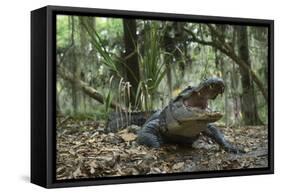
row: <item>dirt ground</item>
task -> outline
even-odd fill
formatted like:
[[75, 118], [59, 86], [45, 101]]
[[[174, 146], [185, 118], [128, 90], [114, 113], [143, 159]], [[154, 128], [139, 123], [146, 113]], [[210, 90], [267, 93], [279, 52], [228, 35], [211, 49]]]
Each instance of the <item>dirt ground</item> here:
[[220, 127], [228, 140], [246, 152], [245, 154], [234, 154], [228, 153], [218, 147], [219, 146], [207, 137], [202, 136], [194, 143], [192, 147], [185, 147], [173, 145], [168, 145], [158, 149], [154, 149], [143, 146], [137, 144], [135, 131], [139, 130], [139, 126], [131, 126], [116, 133], [104, 133], [104, 124], [100, 122], [85, 119], [81, 120], [75, 120], [71, 118], [61, 117], [58, 122], [57, 131], [57, 147], [56, 170], [56, 180], [119, 176], [134, 175], [156, 174], [180, 172], [207, 171], [258, 168], [268, 167], [268, 143], [267, 126], [249, 126], [237, 128], [230, 128]]

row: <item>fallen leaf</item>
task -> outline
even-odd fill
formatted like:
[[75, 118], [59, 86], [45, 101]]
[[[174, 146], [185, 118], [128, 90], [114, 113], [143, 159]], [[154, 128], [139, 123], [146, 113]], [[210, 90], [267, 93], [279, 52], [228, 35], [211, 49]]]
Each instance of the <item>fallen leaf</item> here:
[[81, 176], [81, 170], [79, 166], [73, 173], [73, 177], [76, 178], [80, 176]]
[[123, 133], [119, 135], [121, 136], [121, 138], [125, 141], [127, 142], [134, 141], [136, 138], [138, 136], [133, 133]]
[[184, 162], [180, 162], [175, 164], [172, 166], [173, 171], [174, 170], [178, 170], [184, 167]]

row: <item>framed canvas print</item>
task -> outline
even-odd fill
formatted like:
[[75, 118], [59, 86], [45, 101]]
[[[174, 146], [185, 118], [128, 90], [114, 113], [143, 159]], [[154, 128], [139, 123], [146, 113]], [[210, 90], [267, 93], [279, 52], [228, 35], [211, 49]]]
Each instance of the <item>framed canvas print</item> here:
[[219, 177], [246, 175], [271, 174], [273, 170], [273, 41], [274, 25], [272, 20], [250, 19], [173, 14], [51, 6], [47, 6], [31, 12], [31, 182], [47, 188], [107, 184]]

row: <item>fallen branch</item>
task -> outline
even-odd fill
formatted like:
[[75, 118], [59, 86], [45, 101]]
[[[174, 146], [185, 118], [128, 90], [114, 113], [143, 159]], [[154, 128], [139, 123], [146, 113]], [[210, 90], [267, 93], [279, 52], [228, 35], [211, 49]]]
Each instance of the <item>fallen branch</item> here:
[[67, 116], [64, 118], [59, 122], [58, 121], [57, 128], [61, 128], [61, 126], [62, 126], [72, 117], [69, 116]]
[[[68, 82], [76, 83], [78, 88], [80, 89], [86, 94], [97, 101], [103, 104], [105, 103], [105, 100], [102, 94], [100, 94], [97, 90], [90, 86], [85, 82], [81, 80], [75, 78], [71, 73], [61, 66], [58, 66], [57, 69], [58, 74], [65, 80], [70, 81]], [[126, 109], [121, 105], [117, 103], [112, 101], [111, 103], [110, 101], [110, 106], [111, 108], [120, 110], [125, 111]]]

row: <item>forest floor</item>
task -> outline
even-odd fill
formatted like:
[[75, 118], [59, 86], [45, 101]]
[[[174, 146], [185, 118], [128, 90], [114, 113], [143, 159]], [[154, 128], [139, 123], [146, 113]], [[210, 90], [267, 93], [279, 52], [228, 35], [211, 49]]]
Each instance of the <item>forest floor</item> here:
[[137, 130], [139, 127], [135, 126], [131, 126], [116, 133], [104, 133], [104, 124], [96, 121], [84, 119], [82, 120], [75, 120], [69, 117], [58, 117], [57, 136], [56, 180], [120, 176], [170, 173], [181, 172], [208, 171], [257, 168], [268, 167], [268, 138], [266, 126], [249, 126], [237, 128], [228, 128], [220, 127], [228, 140], [246, 152], [245, 154], [234, 154], [228, 153], [218, 147], [219, 146], [207, 137], [202, 136], [194, 143], [192, 147], [185, 147], [173, 145], [168, 145], [158, 149], [149, 148], [145, 146], [138, 145], [136, 142], [136, 135], [133, 131]]

